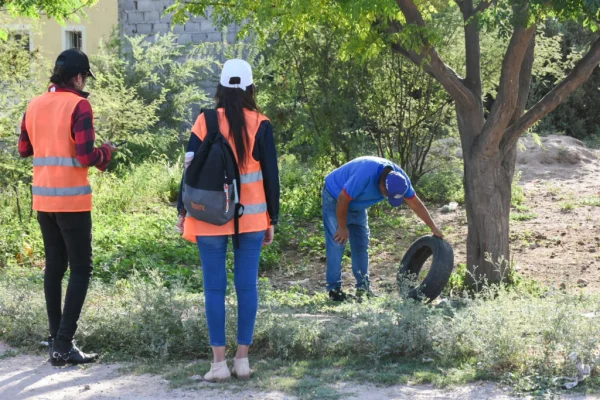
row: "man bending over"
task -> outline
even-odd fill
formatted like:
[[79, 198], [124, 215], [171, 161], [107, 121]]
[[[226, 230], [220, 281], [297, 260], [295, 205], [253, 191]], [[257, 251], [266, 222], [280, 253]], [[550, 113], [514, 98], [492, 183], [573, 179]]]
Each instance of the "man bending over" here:
[[392, 207], [398, 207], [404, 202], [414, 211], [416, 215], [428, 225], [435, 236], [443, 238], [443, 235], [432, 219], [426, 207], [417, 196], [406, 173], [394, 163], [384, 158], [366, 156], [357, 158], [335, 170], [326, 177], [322, 195], [322, 209], [326, 240], [327, 271], [326, 277], [330, 300], [343, 301], [347, 299], [347, 294], [342, 291], [342, 259], [346, 246], [346, 242], [350, 240], [353, 273], [356, 279], [356, 297], [373, 296], [369, 280], [369, 257], [368, 253], [370, 238], [367, 209], [387, 198]]

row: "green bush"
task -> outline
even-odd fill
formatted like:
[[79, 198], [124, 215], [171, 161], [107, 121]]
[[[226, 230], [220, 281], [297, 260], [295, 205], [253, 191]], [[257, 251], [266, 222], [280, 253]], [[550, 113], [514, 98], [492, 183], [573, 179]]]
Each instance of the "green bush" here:
[[180, 128], [185, 124], [191, 128], [193, 106], [199, 107], [210, 102], [209, 93], [204, 89], [206, 83], [213, 74], [216, 61], [211, 52], [215, 45], [207, 43], [190, 46], [177, 44], [177, 35], [171, 33], [164, 35], [156, 35], [151, 43], [143, 36], [125, 37], [123, 43], [118, 35], [100, 49], [99, 53], [92, 57], [92, 61], [97, 71], [104, 76], [117, 77], [122, 80], [124, 86], [131, 91], [131, 95], [142, 100], [146, 106], [157, 106], [156, 116], [161, 126], [176, 129]]
[[[596, 367], [600, 337], [600, 320], [594, 316], [598, 311], [598, 296], [549, 290], [541, 297], [528, 292], [500, 287], [487, 288], [473, 299], [455, 299], [440, 306], [427, 305], [393, 296], [385, 296], [363, 304], [343, 304], [332, 308], [325, 295], [310, 296], [300, 293], [274, 292], [263, 286], [261, 290], [261, 308], [258, 315], [253, 352], [259, 356], [294, 361], [344, 357], [374, 363], [396, 363], [402, 356], [412, 359], [431, 358], [443, 368], [475, 371], [474, 377], [504, 380], [517, 385], [527, 382], [529, 390], [534, 376], [533, 389], [552, 386], [551, 378], [557, 376], [575, 376], [578, 362]], [[166, 360], [187, 360], [210, 355], [202, 295], [190, 293], [177, 286], [169, 288], [155, 273], [144, 279], [134, 276], [128, 280], [118, 280], [109, 284], [94, 280], [81, 320], [78, 339], [86, 347], [114, 359], [148, 358]], [[12, 345], [35, 349], [47, 330], [41, 274], [6, 272], [0, 274], [0, 339]], [[235, 343], [237, 318], [235, 297], [227, 301], [227, 343]]]
[[296, 157], [288, 154], [281, 157], [279, 161], [280, 167], [281, 197], [281, 212], [293, 218], [306, 219], [317, 217], [321, 215], [321, 193], [324, 183], [325, 176], [333, 169], [329, 163], [323, 158], [316, 161], [310, 169], [300, 163]]
[[446, 160], [440, 159], [438, 160], [434, 159], [431, 161], [432, 171], [424, 175], [419, 181], [415, 188], [420, 197], [428, 201], [438, 203], [456, 202], [460, 204], [464, 204], [464, 193], [463, 180], [462, 161], [452, 156]]

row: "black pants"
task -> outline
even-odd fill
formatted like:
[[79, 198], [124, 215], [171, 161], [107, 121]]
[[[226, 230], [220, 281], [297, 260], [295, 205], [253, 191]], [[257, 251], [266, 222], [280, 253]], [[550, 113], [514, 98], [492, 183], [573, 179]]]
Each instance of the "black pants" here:
[[[44, 287], [50, 331], [50, 335], [55, 338], [57, 347], [66, 346], [73, 338], [77, 328], [77, 324], [86, 296], [93, 268], [92, 253], [92, 227], [91, 212], [57, 213], [38, 212], [38, 219], [41, 229], [44, 242], [46, 262], [44, 281]], [[64, 308], [61, 312], [62, 298], [62, 280], [69, 265], [71, 270], [65, 298]]]

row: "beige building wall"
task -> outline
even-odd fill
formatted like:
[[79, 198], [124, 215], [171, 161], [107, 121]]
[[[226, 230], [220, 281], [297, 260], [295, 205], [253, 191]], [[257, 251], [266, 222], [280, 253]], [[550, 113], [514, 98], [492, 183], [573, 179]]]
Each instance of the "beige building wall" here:
[[53, 61], [62, 51], [71, 47], [73, 35], [68, 32], [81, 32], [81, 50], [90, 55], [95, 54], [98, 50], [101, 41], [108, 41], [113, 31], [118, 29], [119, 17], [119, 11], [118, 0], [99, 0], [96, 5], [85, 10], [88, 19], [80, 17], [80, 21], [67, 21], [64, 26], [54, 20], [43, 17], [38, 20], [32, 20], [24, 18], [12, 19], [4, 22], [10, 31], [18, 31], [30, 33], [30, 50], [39, 49], [44, 57]]

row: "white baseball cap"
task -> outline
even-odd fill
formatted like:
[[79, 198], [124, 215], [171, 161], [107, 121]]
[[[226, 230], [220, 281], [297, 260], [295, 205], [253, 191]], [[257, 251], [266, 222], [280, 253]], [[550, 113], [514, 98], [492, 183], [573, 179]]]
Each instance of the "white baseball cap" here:
[[240, 59], [232, 59], [225, 62], [221, 73], [220, 84], [225, 87], [232, 88], [239, 88], [244, 90], [249, 86], [253, 84], [253, 78], [251, 66], [248, 62]]

